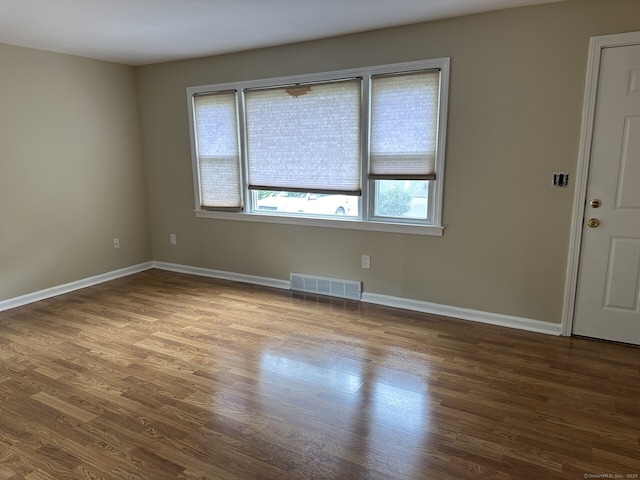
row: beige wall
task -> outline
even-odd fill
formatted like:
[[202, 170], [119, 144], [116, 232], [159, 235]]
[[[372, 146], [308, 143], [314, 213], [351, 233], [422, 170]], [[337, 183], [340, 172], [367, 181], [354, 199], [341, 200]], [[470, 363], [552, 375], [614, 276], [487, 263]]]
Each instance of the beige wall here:
[[[152, 260], [282, 279], [292, 271], [363, 280], [365, 291], [558, 323], [561, 315], [573, 190], [549, 187], [553, 171], [575, 172], [589, 36], [640, 30], [640, 3], [636, 0], [576, 0], [562, 3], [504, 11], [261, 50], [136, 68], [0, 44], [0, 300]], [[296, 74], [439, 57], [451, 57], [452, 63], [444, 211], [445, 235], [435, 237], [200, 219], [195, 218], [185, 88], [194, 85]], [[372, 270], [360, 269], [360, 255], [371, 254]], [[113, 251], [111, 238], [120, 237], [123, 248]], [[169, 246], [168, 233], [178, 234], [178, 246]]]
[[[363, 280], [365, 291], [557, 323], [561, 321], [573, 188], [551, 188], [553, 172], [575, 174], [589, 37], [640, 29], [640, 3], [636, 0], [582, 0], [490, 13], [287, 46], [143, 67], [137, 69], [154, 259], [161, 261], [282, 279], [292, 271]], [[190, 86], [423, 59], [450, 56], [452, 63], [443, 219], [446, 229], [443, 238], [214, 220], [195, 218], [185, 88]], [[360, 255], [371, 254], [372, 270], [360, 269]], [[178, 246], [169, 246], [168, 233], [178, 234]]]
[[[151, 260], [136, 92], [135, 71], [130, 67], [0, 44], [0, 301]], [[120, 237], [121, 249], [114, 251], [111, 240]]]

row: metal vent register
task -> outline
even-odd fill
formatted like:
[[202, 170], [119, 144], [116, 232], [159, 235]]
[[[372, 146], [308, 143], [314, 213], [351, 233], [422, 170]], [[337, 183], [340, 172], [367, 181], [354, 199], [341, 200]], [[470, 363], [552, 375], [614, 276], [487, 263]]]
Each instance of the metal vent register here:
[[324, 277], [296, 273], [290, 272], [290, 286], [291, 290], [299, 291], [317, 294], [357, 300], [361, 300], [361, 282], [348, 280]]

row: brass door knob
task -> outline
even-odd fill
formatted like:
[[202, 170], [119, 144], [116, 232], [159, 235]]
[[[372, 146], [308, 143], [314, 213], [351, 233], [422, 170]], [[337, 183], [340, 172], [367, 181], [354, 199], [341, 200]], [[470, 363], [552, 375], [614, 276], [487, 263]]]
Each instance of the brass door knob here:
[[595, 218], [592, 218], [588, 220], [587, 225], [592, 228], [595, 228], [599, 226], [600, 222], [599, 220]]

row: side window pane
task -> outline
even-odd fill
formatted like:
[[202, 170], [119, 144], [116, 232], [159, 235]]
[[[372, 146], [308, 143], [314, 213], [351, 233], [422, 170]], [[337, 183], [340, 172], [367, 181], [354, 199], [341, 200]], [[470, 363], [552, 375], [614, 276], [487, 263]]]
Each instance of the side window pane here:
[[377, 76], [371, 78], [371, 133], [370, 148], [371, 162], [370, 166], [371, 178], [408, 179], [415, 178], [430, 179], [435, 177], [435, 163], [438, 123], [439, 85], [440, 71], [425, 72]]
[[202, 207], [240, 209], [242, 205], [240, 162], [238, 135], [238, 120], [236, 104], [236, 92], [232, 91], [194, 96], [194, 118], [196, 145], [196, 153], [198, 165], [198, 176], [200, 184], [200, 199]]
[[430, 203], [429, 199], [430, 181], [383, 180], [377, 180], [375, 183], [374, 210], [374, 216], [380, 217], [399, 218], [419, 220], [429, 220]]

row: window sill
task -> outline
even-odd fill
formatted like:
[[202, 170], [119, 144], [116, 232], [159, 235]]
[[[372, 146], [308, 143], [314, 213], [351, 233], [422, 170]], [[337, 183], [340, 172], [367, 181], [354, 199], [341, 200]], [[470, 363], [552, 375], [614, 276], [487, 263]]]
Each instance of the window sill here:
[[221, 212], [201, 210], [195, 210], [194, 212], [197, 218], [203, 218], [223, 220], [253, 222], [329, 228], [349, 229], [356, 230], [409, 234], [433, 236], [443, 236], [444, 227], [440, 226], [396, 223], [388, 223], [365, 221], [343, 218], [330, 219], [299, 216], [294, 217], [288, 216], [265, 215], [256, 213], [239, 213]]

